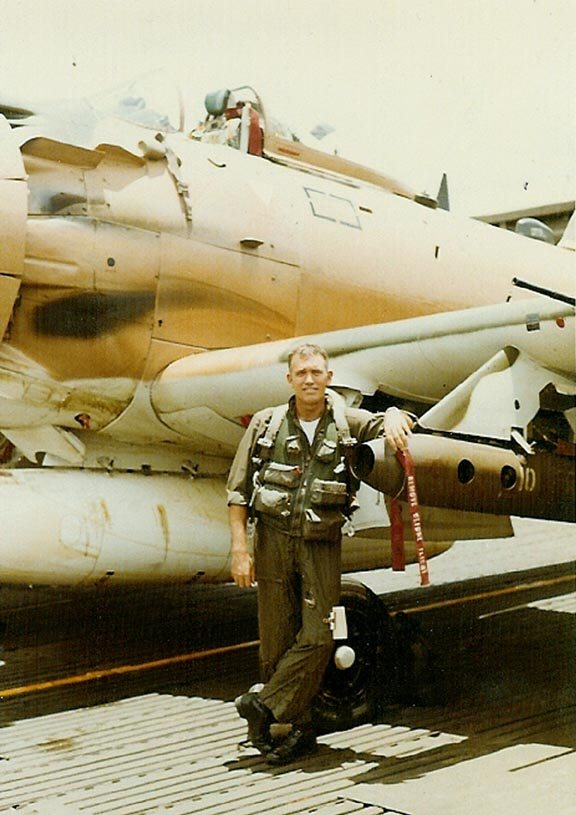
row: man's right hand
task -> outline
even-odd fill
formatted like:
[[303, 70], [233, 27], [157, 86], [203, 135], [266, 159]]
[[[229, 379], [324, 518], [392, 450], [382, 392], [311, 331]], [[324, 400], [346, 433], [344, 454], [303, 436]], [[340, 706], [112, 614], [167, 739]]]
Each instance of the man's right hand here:
[[254, 563], [251, 554], [247, 551], [236, 551], [232, 550], [231, 569], [232, 577], [236, 585], [242, 588], [249, 588], [254, 585], [255, 581]]
[[248, 508], [243, 505], [229, 505], [229, 518], [231, 533], [231, 574], [236, 585], [242, 588], [248, 588], [254, 585], [255, 579], [254, 563], [248, 547], [247, 525], [248, 517]]

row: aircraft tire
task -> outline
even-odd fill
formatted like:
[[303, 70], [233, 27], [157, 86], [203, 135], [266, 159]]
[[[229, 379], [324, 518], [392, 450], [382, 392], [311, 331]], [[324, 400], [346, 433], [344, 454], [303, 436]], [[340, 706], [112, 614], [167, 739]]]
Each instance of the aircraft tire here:
[[346, 608], [348, 631], [348, 640], [335, 642], [335, 650], [340, 645], [348, 645], [353, 648], [356, 657], [353, 665], [345, 670], [338, 669], [332, 659], [328, 666], [321, 688], [314, 701], [313, 710], [314, 723], [319, 732], [326, 732], [347, 729], [376, 719], [382, 704], [389, 702], [396, 686], [396, 669], [394, 655], [394, 630], [392, 621], [379, 597], [362, 583], [347, 579], [342, 582], [341, 604]]

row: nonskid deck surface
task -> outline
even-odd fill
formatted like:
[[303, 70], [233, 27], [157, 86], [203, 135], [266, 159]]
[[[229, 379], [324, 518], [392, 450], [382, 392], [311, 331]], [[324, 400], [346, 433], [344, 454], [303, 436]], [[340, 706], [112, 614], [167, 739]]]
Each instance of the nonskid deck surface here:
[[[572, 813], [576, 794], [576, 755], [572, 746], [543, 743], [552, 726], [576, 734], [575, 706], [533, 714], [510, 710], [489, 711], [490, 720], [469, 711], [399, 711], [391, 721], [321, 736], [317, 753], [283, 768], [270, 768], [255, 750], [243, 746], [246, 725], [238, 717], [233, 703], [218, 700], [150, 694], [92, 708], [79, 709], [17, 722], [0, 731], [0, 812], [57, 815], [118, 813], [122, 815], [177, 815], [237, 813], [343, 815], [356, 812], [372, 815], [390, 812], [412, 815], [443, 815], [447, 813], [539, 813], [546, 810], [561, 815]], [[571, 605], [562, 597], [558, 614], [575, 613], [576, 597], [571, 597]], [[444, 729], [432, 729], [432, 720], [447, 720]], [[550, 614], [555, 604], [546, 600]]]
[[[397, 813], [401, 815], [517, 815], [573, 815], [576, 799], [576, 667], [573, 526], [529, 523], [516, 541], [492, 542], [481, 555], [473, 543], [461, 544], [431, 564], [432, 589], [417, 590], [417, 573], [373, 575], [373, 586], [391, 609], [410, 608], [428, 633], [436, 637], [446, 696], [426, 706], [390, 705], [375, 723], [321, 736], [317, 753], [281, 768], [272, 768], [251, 748], [243, 746], [247, 731], [231, 700], [239, 689], [249, 685], [257, 665], [255, 647], [242, 648], [253, 632], [253, 606], [233, 591], [224, 611], [222, 600], [205, 603], [212, 593], [203, 593], [194, 612], [207, 605], [205, 624], [216, 626], [207, 635], [212, 646], [221, 644], [216, 635], [229, 617], [235, 617], [240, 650], [214, 657], [209, 654], [177, 669], [139, 670], [113, 679], [94, 679], [80, 686], [50, 690], [25, 686], [20, 697], [1, 693], [20, 686], [22, 676], [9, 677], [14, 662], [41, 677], [60, 676], [58, 664], [78, 637], [66, 613], [50, 636], [43, 634], [35, 651], [24, 628], [5, 654], [7, 665], [0, 673], [0, 815], [185, 815], [189, 813], [265, 815], [331, 815]], [[113, 655], [109, 640], [89, 642], [83, 658], [138, 664], [139, 653], [125, 626], [123, 643]], [[135, 594], [109, 609], [111, 618], [124, 606], [135, 614]], [[94, 636], [82, 614], [77, 625], [86, 638]], [[68, 612], [76, 605], [67, 597], [64, 605]], [[101, 638], [108, 621], [95, 629]], [[25, 619], [20, 610], [13, 621]]]

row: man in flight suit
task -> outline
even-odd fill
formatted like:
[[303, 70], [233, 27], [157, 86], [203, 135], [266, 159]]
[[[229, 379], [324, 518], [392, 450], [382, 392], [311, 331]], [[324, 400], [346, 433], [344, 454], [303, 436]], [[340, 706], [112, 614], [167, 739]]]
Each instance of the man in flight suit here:
[[[332, 653], [333, 641], [327, 618], [340, 596], [342, 524], [350, 512], [356, 485], [348, 467], [347, 452], [351, 446], [384, 435], [394, 449], [405, 449], [413, 419], [395, 407], [382, 414], [373, 414], [365, 410], [347, 408], [338, 395], [327, 391], [332, 379], [326, 352], [318, 346], [306, 344], [295, 349], [289, 356], [287, 379], [294, 392], [287, 406], [259, 411], [253, 418], [239, 446], [228, 480], [228, 501], [231, 532], [232, 576], [238, 587], [250, 587], [257, 578], [261, 668], [265, 685], [259, 693], [246, 693], [236, 701], [239, 714], [247, 720], [249, 738], [271, 764], [283, 764], [314, 749], [316, 742], [309, 709]], [[269, 729], [273, 722], [292, 723], [292, 728], [285, 741], [275, 745]], [[256, 518], [254, 561], [249, 551], [247, 525], [251, 506]]]

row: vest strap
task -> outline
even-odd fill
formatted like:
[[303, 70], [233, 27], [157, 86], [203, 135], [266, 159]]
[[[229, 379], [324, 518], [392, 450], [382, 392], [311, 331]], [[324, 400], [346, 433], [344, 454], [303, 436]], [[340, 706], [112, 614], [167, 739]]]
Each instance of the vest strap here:
[[273, 446], [281, 425], [288, 411], [288, 404], [281, 404], [273, 408], [272, 414], [265, 433], [259, 442], [260, 446], [271, 450]]
[[[351, 436], [349, 425], [345, 413], [345, 401], [338, 393], [328, 388], [326, 392], [329, 398], [329, 401], [340, 442], [346, 450], [356, 445], [356, 439]], [[282, 423], [289, 409], [289, 404], [283, 404], [274, 407], [266, 431], [259, 441], [260, 446], [271, 450], [274, 444]]]
[[327, 389], [327, 394], [329, 398], [336, 427], [340, 443], [342, 444], [346, 451], [356, 445], [357, 440], [351, 436], [350, 429], [345, 413], [346, 404], [344, 399], [335, 391], [331, 389]]

